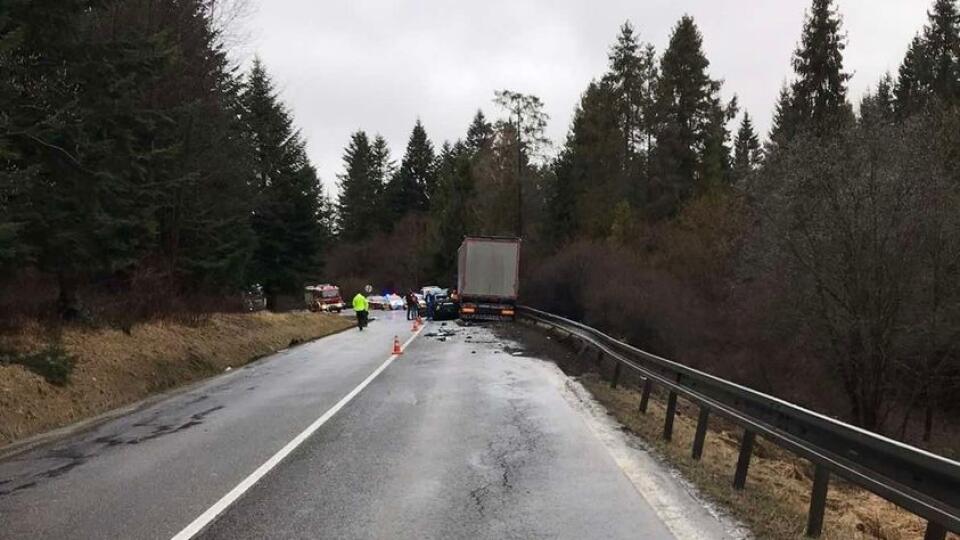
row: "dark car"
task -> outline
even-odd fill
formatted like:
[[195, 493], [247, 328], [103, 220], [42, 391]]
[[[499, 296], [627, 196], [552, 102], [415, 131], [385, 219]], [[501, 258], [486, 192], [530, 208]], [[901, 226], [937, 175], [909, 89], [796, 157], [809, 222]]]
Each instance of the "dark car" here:
[[262, 286], [258, 284], [254, 284], [241, 292], [241, 302], [244, 310], [252, 312], [266, 309], [267, 305], [267, 300]]
[[434, 315], [434, 320], [454, 320], [458, 318], [459, 314], [459, 306], [457, 302], [445, 294], [438, 294], [435, 301], [436, 305]]

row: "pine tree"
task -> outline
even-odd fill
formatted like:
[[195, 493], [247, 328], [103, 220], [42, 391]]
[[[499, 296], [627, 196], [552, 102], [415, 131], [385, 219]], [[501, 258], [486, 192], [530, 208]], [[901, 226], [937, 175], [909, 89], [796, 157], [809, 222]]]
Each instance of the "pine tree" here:
[[[21, 200], [23, 187], [35, 181], [33, 177], [34, 172], [27, 166], [27, 170], [21, 170], [27, 165], [20, 163], [19, 156], [14, 150], [14, 143], [5, 135], [13, 130], [8, 109], [0, 115], [0, 271], [8, 272], [18, 262], [27, 258], [26, 246], [21, 238], [24, 223], [20, 221], [23, 217], [14, 216], [14, 212]], [[8, 66], [17, 53], [19, 42], [14, 23], [5, 14], [0, 14], [0, 66]], [[13, 104], [19, 95], [13, 80], [8, 76], [0, 77], [0, 103]]]
[[[7, 13], [9, 24], [19, 26], [16, 45], [6, 42], [4, 68], [9, 100], [4, 104], [7, 153], [1, 168], [5, 175], [29, 175], [29, 183], [17, 191], [11, 215], [22, 233], [17, 241], [31, 245], [38, 267], [58, 277], [60, 313], [69, 317], [79, 314], [78, 286], [87, 278], [128, 273], [155, 247], [155, 211], [162, 184], [155, 176], [163, 170], [171, 149], [153, 131], [165, 122], [165, 115], [151, 100], [153, 89], [164, 79], [164, 69], [174, 54], [160, 31], [144, 32], [134, 26], [120, 26], [107, 33], [104, 28], [127, 14], [121, 8], [110, 12], [89, 9], [86, 2], [66, 1], [15, 2]], [[5, 235], [15, 228], [7, 223]]]
[[163, 186], [158, 212], [160, 251], [164, 272], [185, 289], [203, 288], [212, 292], [232, 292], [248, 284], [247, 273], [255, 242], [250, 220], [255, 198], [253, 177], [254, 161], [252, 141], [244, 124], [243, 82], [235, 73], [204, 1], [195, 0], [159, 5], [141, 1], [126, 3], [152, 15], [142, 21], [161, 19], [168, 32], [177, 37], [175, 61], [168, 65], [162, 81], [150, 90], [166, 105], [169, 123], [155, 126], [152, 136], [173, 149], [162, 171], [152, 167]]
[[775, 110], [768, 142], [766, 144], [765, 153], [770, 156], [774, 155], [778, 149], [782, 148], [788, 144], [798, 132], [800, 122], [792, 103], [791, 95], [789, 86], [785, 84], [781, 87]]
[[[66, 315], [79, 313], [78, 290], [95, 281], [123, 287], [146, 275], [173, 295], [198, 289], [231, 293], [248, 279], [264, 277], [264, 251], [273, 243], [290, 262], [284, 270], [296, 273], [314, 272], [320, 234], [307, 233], [317, 224], [321, 193], [315, 174], [306, 159], [302, 141], [293, 131], [283, 108], [272, 109], [234, 74], [207, 0], [102, 2], [75, 0], [12, 0], [0, 15], [0, 100], [4, 104], [0, 128], [0, 259], [15, 257], [18, 267], [32, 265], [59, 278], [61, 307]], [[250, 267], [254, 246], [252, 222], [257, 221], [260, 247], [256, 268]], [[292, 289], [294, 280], [267, 276], [283, 288]], [[286, 245], [272, 241], [264, 232], [289, 239]]]
[[792, 64], [797, 77], [791, 87], [791, 105], [801, 127], [810, 129], [817, 133], [824, 133], [833, 131], [851, 118], [851, 109], [846, 97], [848, 82], [851, 75], [843, 71], [843, 52], [846, 46], [846, 37], [841, 31], [841, 18], [833, 5], [833, 0], [814, 0], [805, 21], [800, 44], [794, 54]]
[[527, 193], [536, 186], [525, 187], [531, 182], [530, 166], [540, 158], [550, 142], [544, 133], [549, 116], [543, 110], [543, 101], [535, 95], [504, 89], [495, 92], [494, 102], [506, 112], [508, 117], [497, 122], [499, 155], [514, 163], [507, 171], [512, 172], [512, 189], [515, 194], [515, 221], [514, 234], [518, 237], [522, 237], [526, 230], [524, 217], [528, 199]]
[[359, 131], [352, 135], [343, 157], [345, 173], [339, 177], [339, 186], [340, 190], [338, 203], [339, 235], [341, 239], [352, 242], [362, 241], [370, 238], [382, 222], [384, 209], [379, 201], [383, 185], [377, 181], [379, 173], [377, 159], [365, 132]]
[[860, 107], [860, 121], [866, 125], [876, 127], [893, 122], [896, 116], [895, 103], [893, 92], [893, 80], [891, 75], [888, 71], [880, 80], [877, 85], [875, 92], [869, 92], [863, 97]]
[[714, 189], [732, 182], [731, 135], [727, 125], [737, 115], [738, 107], [736, 97], [728, 104], [724, 106], [717, 97], [714, 102], [706, 129], [703, 150], [700, 159], [700, 191]]
[[[397, 168], [396, 163], [392, 158], [386, 139], [378, 134], [374, 138], [371, 149], [373, 182], [375, 190], [375, 196], [367, 203], [369, 207], [380, 209], [387, 203], [387, 183], [396, 174]], [[370, 215], [368, 219], [376, 221], [381, 231], [390, 231], [392, 223], [388, 212], [379, 211], [374, 215]]]
[[913, 39], [899, 68], [897, 83], [894, 91], [896, 102], [897, 113], [900, 118], [904, 118], [913, 114], [923, 107], [929, 96], [929, 89], [927, 84], [931, 77], [932, 70], [930, 64], [925, 42], [919, 34]]
[[485, 149], [489, 149], [492, 145], [494, 140], [494, 132], [492, 124], [489, 123], [481, 110], [478, 110], [471, 123], [468, 129], [465, 142], [467, 149], [474, 153], [478, 152]]
[[790, 87], [785, 83], [780, 89], [780, 93], [777, 97], [777, 104], [773, 114], [773, 122], [770, 127], [770, 135], [768, 140], [765, 144], [766, 148], [765, 152], [768, 156], [776, 153], [777, 149], [782, 148], [797, 134], [797, 126], [798, 122], [790, 98]]
[[761, 158], [761, 153], [759, 139], [752, 122], [749, 113], [744, 112], [744, 116], [737, 134], [734, 145], [734, 153], [733, 174], [735, 181], [740, 181], [747, 177], [759, 165]]
[[553, 239], [558, 243], [581, 235], [603, 238], [610, 232], [612, 214], [608, 211], [627, 196], [627, 186], [620, 181], [624, 149], [616, 92], [608, 82], [592, 82], [583, 96], [575, 113], [571, 129], [554, 168], [556, 178], [549, 206]]
[[960, 100], [960, 11], [955, 0], [935, 0], [933, 11], [928, 12], [929, 21], [923, 32], [925, 48], [931, 70], [929, 83], [930, 90], [942, 100], [948, 103], [954, 103]]
[[433, 147], [419, 118], [411, 133], [405, 153], [400, 166], [388, 185], [388, 205], [392, 219], [399, 219], [411, 212], [424, 212], [429, 210], [429, 199], [435, 187], [436, 178], [435, 167], [436, 158]]
[[946, 105], [960, 103], [960, 11], [955, 0], [935, 0], [932, 11], [928, 12], [928, 22], [921, 33], [914, 38], [900, 67], [896, 90], [897, 111], [901, 118], [908, 116], [922, 109], [934, 96]]
[[[471, 200], [473, 198], [472, 157], [475, 152], [468, 143], [458, 141], [453, 145], [444, 143], [437, 161], [437, 185], [434, 197], [431, 201], [431, 224], [435, 240], [433, 255], [433, 264], [434, 278], [445, 283], [456, 274], [456, 256], [457, 250], [464, 237], [474, 228]], [[476, 119], [472, 126], [477, 125]]]
[[320, 213], [323, 194], [316, 172], [307, 159], [304, 143], [298, 131], [294, 129], [290, 115], [278, 99], [270, 79], [260, 61], [256, 59], [249, 76], [244, 96], [246, 118], [245, 122], [254, 146], [257, 200], [252, 222], [257, 241], [257, 248], [254, 254], [253, 275], [268, 293], [268, 300], [273, 304], [277, 295], [294, 293], [320, 271], [323, 232]]
[[622, 140], [620, 183], [627, 188], [624, 192], [631, 202], [637, 203], [641, 200], [648, 173], [649, 148], [653, 137], [653, 113], [654, 91], [657, 72], [654, 49], [652, 45], [641, 43], [634, 33], [632, 25], [627, 21], [622, 25], [616, 43], [610, 48], [608, 73], [603, 77], [603, 82], [610, 87], [616, 97], [619, 130]]
[[659, 79], [657, 85], [656, 117], [657, 121], [656, 134], [657, 145], [652, 156], [653, 162], [648, 211], [652, 216], [659, 217], [675, 214], [682, 202], [692, 195], [700, 183], [704, 188], [718, 180], [717, 176], [728, 158], [724, 158], [721, 148], [729, 137], [723, 119], [735, 111], [735, 102], [723, 107], [719, 99], [720, 82], [710, 78], [707, 72], [709, 63], [702, 50], [702, 37], [693, 19], [685, 15], [675, 26], [668, 46], [661, 59]]
[[653, 89], [656, 76], [655, 54], [651, 44], [644, 45], [638, 39], [631, 24], [628, 20], [621, 26], [619, 35], [608, 56], [610, 69], [603, 79], [611, 88], [617, 99], [617, 109], [623, 142], [624, 170], [629, 170], [637, 153], [644, 150], [643, 146], [649, 139], [648, 135], [651, 122], [647, 117], [653, 98]]

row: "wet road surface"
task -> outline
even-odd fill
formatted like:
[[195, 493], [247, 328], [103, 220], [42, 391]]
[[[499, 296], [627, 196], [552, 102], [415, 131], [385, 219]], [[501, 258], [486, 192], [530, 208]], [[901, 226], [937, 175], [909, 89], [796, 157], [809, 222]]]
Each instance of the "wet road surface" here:
[[[392, 364], [198, 535], [212, 539], [280, 538], [675, 538], [672, 534], [584, 419], [562, 394], [563, 378], [552, 364], [524, 357], [482, 327], [431, 324]], [[411, 333], [402, 313], [375, 313], [378, 317], [363, 334], [353, 330], [286, 351], [81, 434], [0, 462], [0, 538], [171, 538], [203, 513], [375, 371], [387, 359], [394, 334], [406, 339]]]

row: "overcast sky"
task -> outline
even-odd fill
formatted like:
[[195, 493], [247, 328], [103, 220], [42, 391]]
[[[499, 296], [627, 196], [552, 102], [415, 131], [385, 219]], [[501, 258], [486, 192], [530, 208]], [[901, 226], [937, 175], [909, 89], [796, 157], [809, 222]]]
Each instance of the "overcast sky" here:
[[[261, 56], [308, 142], [309, 154], [331, 194], [342, 171], [341, 154], [350, 134], [359, 129], [385, 136], [398, 163], [416, 117], [421, 118], [434, 145], [462, 137], [477, 107], [493, 118], [499, 114], [492, 102], [494, 90], [506, 88], [540, 96], [551, 118], [547, 134], [559, 145], [566, 134], [575, 105], [589, 81], [605, 72], [609, 45], [615, 40], [620, 24], [629, 18], [643, 39], [662, 51], [677, 20], [685, 13], [692, 15], [701, 29], [712, 76], [724, 80], [723, 93], [728, 98], [735, 94], [766, 134], [780, 85], [791, 75], [789, 60], [799, 38], [808, 0], [491, 0], [456, 1], [324, 0], [253, 0], [253, 12], [246, 22], [249, 37], [245, 61], [255, 54]], [[837, 0], [849, 38], [844, 67], [853, 73], [850, 96], [855, 100], [887, 70], [895, 73], [911, 37], [923, 26], [931, 0]]]

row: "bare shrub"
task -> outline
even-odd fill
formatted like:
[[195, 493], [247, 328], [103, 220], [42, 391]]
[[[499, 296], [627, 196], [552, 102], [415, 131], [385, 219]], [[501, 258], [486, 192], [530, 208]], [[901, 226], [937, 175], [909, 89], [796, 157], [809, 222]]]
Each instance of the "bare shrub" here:
[[843, 387], [852, 419], [870, 430], [889, 428], [892, 413], [919, 400], [927, 402], [942, 391], [943, 372], [956, 361], [956, 337], [960, 328], [960, 297], [955, 286], [960, 275], [960, 247], [958, 243], [960, 204], [956, 183], [951, 181], [945, 157], [950, 148], [942, 146], [943, 118], [928, 114], [897, 125], [857, 125], [833, 138], [799, 138], [769, 163], [756, 187], [759, 224], [754, 256], [760, 270], [785, 276], [777, 291], [792, 308], [779, 313], [794, 324], [813, 354], [828, 364]]
[[[365, 242], [340, 244], [332, 251], [326, 262], [326, 276], [340, 286], [344, 295], [351, 296], [362, 290], [363, 286], [371, 284], [378, 293], [384, 290], [399, 291], [424, 285], [425, 281], [435, 279], [427, 270], [430, 260], [431, 237], [426, 216], [411, 214], [396, 223], [391, 232], [381, 234]], [[443, 286], [452, 286], [455, 276], [451, 276], [445, 282], [436, 284]]]

